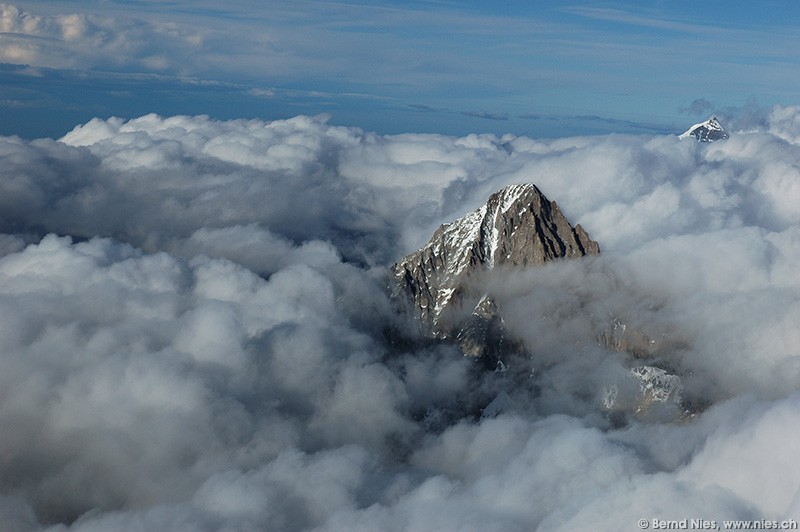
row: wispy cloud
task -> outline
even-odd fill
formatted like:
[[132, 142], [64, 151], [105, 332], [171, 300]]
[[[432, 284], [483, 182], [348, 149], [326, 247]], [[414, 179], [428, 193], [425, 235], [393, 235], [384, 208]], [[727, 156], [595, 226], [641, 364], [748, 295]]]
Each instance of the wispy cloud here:
[[429, 106], [422, 104], [410, 104], [407, 106], [417, 111], [424, 112], [439, 112], [444, 109]]
[[619, 9], [581, 6], [571, 6], [563, 9], [567, 12], [596, 20], [615, 22], [646, 28], [654, 28], [683, 33], [698, 34], [709, 36], [725, 31], [718, 26], [690, 23], [678, 20], [672, 20], [662, 15], [647, 15]]
[[108, 17], [82, 13], [51, 15], [39, 15], [10, 4], [0, 4], [0, 28], [3, 32], [0, 36], [0, 61], [55, 68], [97, 68], [105, 70], [123, 71], [137, 69], [152, 72], [165, 72], [180, 73], [184, 67], [177, 58], [188, 59], [191, 53], [200, 49], [203, 39], [202, 33], [193, 28], [168, 23], [152, 22], [128, 16]]
[[498, 121], [504, 121], [508, 120], [508, 114], [504, 113], [493, 113], [485, 111], [463, 111], [462, 114], [466, 116]]
[[603, 124], [628, 131], [646, 131], [658, 133], [663, 133], [671, 131], [668, 126], [644, 122], [640, 122], [593, 115], [571, 115], [565, 114], [561, 115], [547, 114], [523, 114], [518, 117], [524, 120], [560, 122], [575, 122], [596, 123]]

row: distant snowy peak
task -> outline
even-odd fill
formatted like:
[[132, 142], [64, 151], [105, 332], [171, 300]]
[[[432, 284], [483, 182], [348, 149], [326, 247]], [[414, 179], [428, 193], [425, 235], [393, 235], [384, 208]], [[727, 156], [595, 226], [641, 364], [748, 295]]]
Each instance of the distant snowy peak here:
[[716, 118], [717, 117], [711, 117], [711, 118], [703, 122], [694, 125], [685, 132], [679, 136], [680, 139], [693, 138], [701, 142], [710, 142], [729, 138], [729, 134], [724, 130], [722, 126]]
[[502, 264], [523, 266], [540, 264], [557, 258], [572, 258], [599, 253], [599, 246], [588, 235], [580, 225], [572, 226], [554, 201], [548, 200], [537, 187], [531, 184], [509, 185], [490, 196], [486, 204], [451, 223], [442, 225], [423, 248], [406, 256], [394, 266], [394, 274], [403, 292], [410, 296], [419, 318], [430, 327], [435, 334], [447, 335], [446, 327], [438, 322], [445, 310], [463, 302], [466, 280], [472, 273], [493, 268]]

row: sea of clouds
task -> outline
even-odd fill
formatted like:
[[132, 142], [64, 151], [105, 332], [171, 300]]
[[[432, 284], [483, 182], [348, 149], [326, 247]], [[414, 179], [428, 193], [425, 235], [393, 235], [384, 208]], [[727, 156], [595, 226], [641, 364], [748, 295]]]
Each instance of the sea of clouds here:
[[[524, 530], [635, 529], [639, 519], [800, 519], [800, 199], [800, 107], [774, 107], [763, 115], [763, 127], [732, 132], [730, 140], [708, 144], [666, 136], [604, 136], [543, 140], [476, 134], [461, 138], [424, 134], [383, 136], [305, 116], [283, 121], [215, 121], [203, 116], [92, 120], [58, 140], [0, 137], [0, 522], [3, 530]], [[486, 284], [506, 311], [507, 326], [531, 354], [524, 372], [487, 373], [446, 343], [390, 341], [398, 330], [413, 340], [414, 329], [390, 299], [386, 267], [425, 242], [438, 225], [475, 209], [503, 185], [532, 181], [601, 244], [602, 257], [496, 274]], [[617, 321], [659, 340], [661, 358], [682, 379], [686, 394], [700, 405], [690, 417], [657, 412], [612, 423], [599, 400], [608, 385], [630, 386], [629, 358], [598, 343], [598, 331]]]

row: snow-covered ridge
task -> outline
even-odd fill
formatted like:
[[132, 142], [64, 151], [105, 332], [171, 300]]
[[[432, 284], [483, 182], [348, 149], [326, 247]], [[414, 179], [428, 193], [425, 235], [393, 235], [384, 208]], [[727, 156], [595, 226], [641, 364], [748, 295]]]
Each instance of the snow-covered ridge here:
[[685, 132], [678, 137], [681, 139], [694, 138], [701, 142], [708, 142], [727, 139], [729, 135], [715, 117], [711, 117], [710, 119], [692, 126]]
[[518, 204], [524, 195], [533, 193], [540, 194], [539, 190], [533, 185], [528, 183], [507, 186], [491, 197], [485, 207], [487, 210], [487, 214], [484, 218], [481, 226], [486, 234], [486, 238], [482, 239], [483, 250], [487, 265], [490, 269], [495, 266], [495, 258], [499, 243], [500, 230], [498, 226], [502, 223], [499, 218], [510, 210], [512, 206]]
[[433, 238], [426, 247], [430, 248], [434, 254], [439, 255], [448, 253], [455, 256], [449, 263], [448, 273], [455, 275], [461, 273], [468, 264], [469, 258], [470, 244], [478, 240], [481, 226], [487, 211], [487, 206], [483, 205], [482, 207], [448, 224], [443, 225], [440, 238]]
[[440, 238], [435, 237], [422, 249], [429, 248], [436, 254], [449, 253], [456, 256], [451, 260], [447, 272], [453, 275], [458, 275], [468, 266], [470, 258], [470, 252], [474, 243], [479, 242], [482, 255], [486, 260], [486, 264], [489, 268], [494, 267], [494, 258], [499, 242], [499, 232], [498, 225], [500, 216], [508, 212], [525, 194], [535, 193], [540, 194], [539, 190], [532, 184], [518, 184], [505, 187], [491, 197], [487, 204], [450, 223], [443, 225], [440, 229], [441, 233]]

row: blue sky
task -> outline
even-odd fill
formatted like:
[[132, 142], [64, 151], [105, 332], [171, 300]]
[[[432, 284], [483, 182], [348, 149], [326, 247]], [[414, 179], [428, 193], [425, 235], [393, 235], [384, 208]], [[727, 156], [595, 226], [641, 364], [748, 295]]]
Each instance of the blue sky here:
[[741, 107], [800, 103], [800, 3], [721, 1], [592, 2], [358, 1], [345, 2], [233, 0], [225, 3], [181, 0], [169, 1], [22, 1], [0, 7], [0, 132], [28, 137], [57, 136], [92, 117], [187, 114], [206, 114], [216, 118], [285, 118], [299, 114], [330, 113], [332, 122], [388, 133], [433, 132], [452, 134], [484, 132], [553, 136], [615, 132], [655, 133], [676, 131], [712, 113], [734, 116]]

